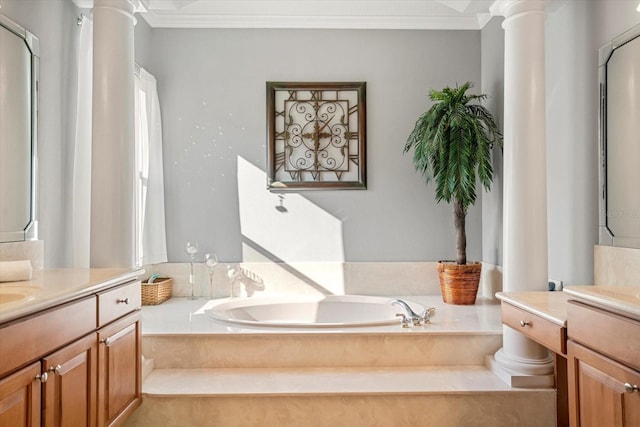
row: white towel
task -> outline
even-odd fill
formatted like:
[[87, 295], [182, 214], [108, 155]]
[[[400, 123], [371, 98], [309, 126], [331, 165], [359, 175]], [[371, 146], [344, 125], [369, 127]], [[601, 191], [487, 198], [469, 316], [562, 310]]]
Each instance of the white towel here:
[[10, 282], [31, 280], [33, 271], [30, 260], [21, 260], [19, 261], [0, 261], [0, 282]]

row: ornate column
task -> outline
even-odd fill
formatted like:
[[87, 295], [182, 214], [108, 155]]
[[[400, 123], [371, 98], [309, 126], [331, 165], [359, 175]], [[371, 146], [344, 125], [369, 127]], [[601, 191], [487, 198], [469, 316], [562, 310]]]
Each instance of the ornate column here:
[[131, 267], [135, 265], [135, 235], [134, 164], [135, 149], [134, 134], [134, 15], [136, 0], [94, 0], [93, 9], [94, 34], [93, 49], [92, 173], [92, 182], [90, 263], [91, 267]]
[[[505, 31], [504, 110], [504, 203], [503, 232], [504, 244], [503, 275], [503, 291], [541, 291], [547, 289], [548, 276], [545, 107], [545, 61], [544, 0], [499, 0], [491, 6], [491, 14], [505, 16], [503, 27]], [[492, 366], [493, 371], [509, 384], [518, 387], [553, 386], [553, 359], [546, 349], [511, 328], [503, 326], [503, 346], [496, 354]]]

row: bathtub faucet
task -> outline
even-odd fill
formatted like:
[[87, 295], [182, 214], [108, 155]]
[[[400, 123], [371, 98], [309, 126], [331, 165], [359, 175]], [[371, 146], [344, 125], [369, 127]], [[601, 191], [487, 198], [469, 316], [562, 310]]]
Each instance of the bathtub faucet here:
[[404, 301], [400, 299], [396, 299], [391, 302], [392, 305], [398, 305], [404, 308], [406, 312], [406, 315], [401, 313], [395, 314], [402, 317], [402, 327], [409, 327], [411, 324], [415, 326], [425, 325], [430, 323], [430, 319], [431, 315], [436, 311], [434, 307], [427, 308], [422, 314], [415, 313], [412, 308]]
[[241, 285], [244, 285], [246, 296], [251, 297], [257, 291], [262, 291], [266, 288], [263, 279], [254, 273], [241, 267], [238, 265], [229, 265], [227, 268], [227, 275], [230, 280], [231, 284], [230, 297], [236, 297], [241, 295]]

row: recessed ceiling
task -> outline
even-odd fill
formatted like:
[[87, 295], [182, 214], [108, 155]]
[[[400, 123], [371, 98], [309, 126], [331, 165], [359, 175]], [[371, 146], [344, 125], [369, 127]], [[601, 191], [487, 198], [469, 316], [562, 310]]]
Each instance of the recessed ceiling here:
[[343, 29], [440, 29], [473, 30], [481, 29], [490, 18], [489, 9], [494, 0], [140, 0], [143, 7], [140, 14], [151, 27], [182, 28], [290, 28]]

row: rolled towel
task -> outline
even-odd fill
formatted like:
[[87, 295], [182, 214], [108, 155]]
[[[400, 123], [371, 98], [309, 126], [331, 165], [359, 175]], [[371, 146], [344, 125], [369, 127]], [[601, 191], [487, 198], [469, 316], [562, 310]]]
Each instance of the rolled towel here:
[[20, 260], [18, 261], [0, 261], [0, 282], [10, 282], [31, 280], [33, 271], [30, 260]]

